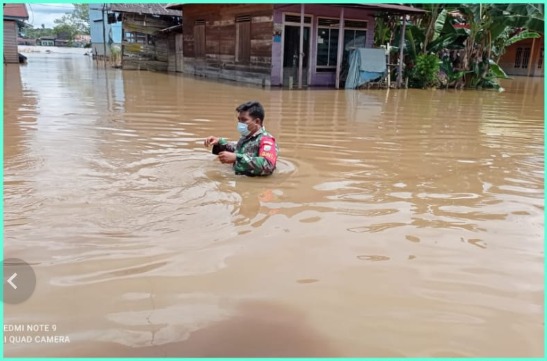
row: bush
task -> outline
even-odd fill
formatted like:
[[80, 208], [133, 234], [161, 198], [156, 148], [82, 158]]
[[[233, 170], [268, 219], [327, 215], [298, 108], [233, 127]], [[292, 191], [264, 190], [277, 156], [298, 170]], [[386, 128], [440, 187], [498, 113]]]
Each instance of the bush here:
[[410, 72], [409, 77], [409, 86], [417, 88], [426, 88], [435, 87], [439, 86], [438, 77], [440, 67], [439, 60], [437, 56], [432, 54], [426, 55], [421, 54], [417, 56], [416, 63]]

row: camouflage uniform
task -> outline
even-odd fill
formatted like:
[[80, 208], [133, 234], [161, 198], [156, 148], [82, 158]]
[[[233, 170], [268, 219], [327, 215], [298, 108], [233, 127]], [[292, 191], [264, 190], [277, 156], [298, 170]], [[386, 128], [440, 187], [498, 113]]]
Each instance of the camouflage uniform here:
[[274, 137], [262, 127], [256, 134], [245, 137], [241, 137], [237, 144], [234, 142], [229, 142], [224, 138], [219, 138], [219, 144], [226, 146], [227, 151], [236, 153], [236, 161], [233, 166], [236, 174], [241, 175], [256, 176], [261, 175], [263, 176], [272, 174], [276, 167], [278, 148]]

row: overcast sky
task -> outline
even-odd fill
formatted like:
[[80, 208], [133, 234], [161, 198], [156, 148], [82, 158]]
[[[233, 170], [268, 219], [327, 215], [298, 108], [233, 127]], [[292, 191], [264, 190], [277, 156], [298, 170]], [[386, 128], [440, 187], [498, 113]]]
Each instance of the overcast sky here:
[[40, 28], [43, 23], [47, 29], [55, 27], [54, 20], [62, 17], [65, 13], [70, 12], [74, 9], [73, 5], [69, 3], [45, 3], [39, 4], [33, 3], [31, 4], [27, 3], [26, 5], [29, 16], [28, 23], [32, 25], [36, 28]]

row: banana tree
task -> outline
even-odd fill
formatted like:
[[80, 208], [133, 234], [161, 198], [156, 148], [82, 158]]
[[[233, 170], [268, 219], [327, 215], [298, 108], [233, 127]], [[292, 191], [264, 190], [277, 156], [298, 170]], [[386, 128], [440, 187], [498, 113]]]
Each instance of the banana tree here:
[[496, 63], [506, 47], [516, 41], [539, 36], [536, 32], [530, 31], [522, 33], [520, 36], [510, 35], [513, 29], [520, 27], [526, 27], [530, 30], [543, 30], [544, 23], [543, 16], [543, 4], [472, 4], [460, 6], [459, 10], [464, 16], [468, 26], [463, 59], [463, 68], [472, 71], [466, 78], [466, 86], [489, 87], [499, 87], [495, 79], [502, 71]]

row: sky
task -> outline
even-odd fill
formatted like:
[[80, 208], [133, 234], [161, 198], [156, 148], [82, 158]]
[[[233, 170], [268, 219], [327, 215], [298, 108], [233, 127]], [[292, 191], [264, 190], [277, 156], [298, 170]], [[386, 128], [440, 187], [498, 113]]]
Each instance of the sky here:
[[54, 20], [62, 17], [65, 13], [70, 12], [74, 9], [73, 5], [70, 3], [43, 3], [39, 4], [35, 3], [27, 3], [26, 5], [29, 16], [28, 23], [34, 26], [34, 28], [39, 28], [43, 23], [47, 29], [55, 27]]

